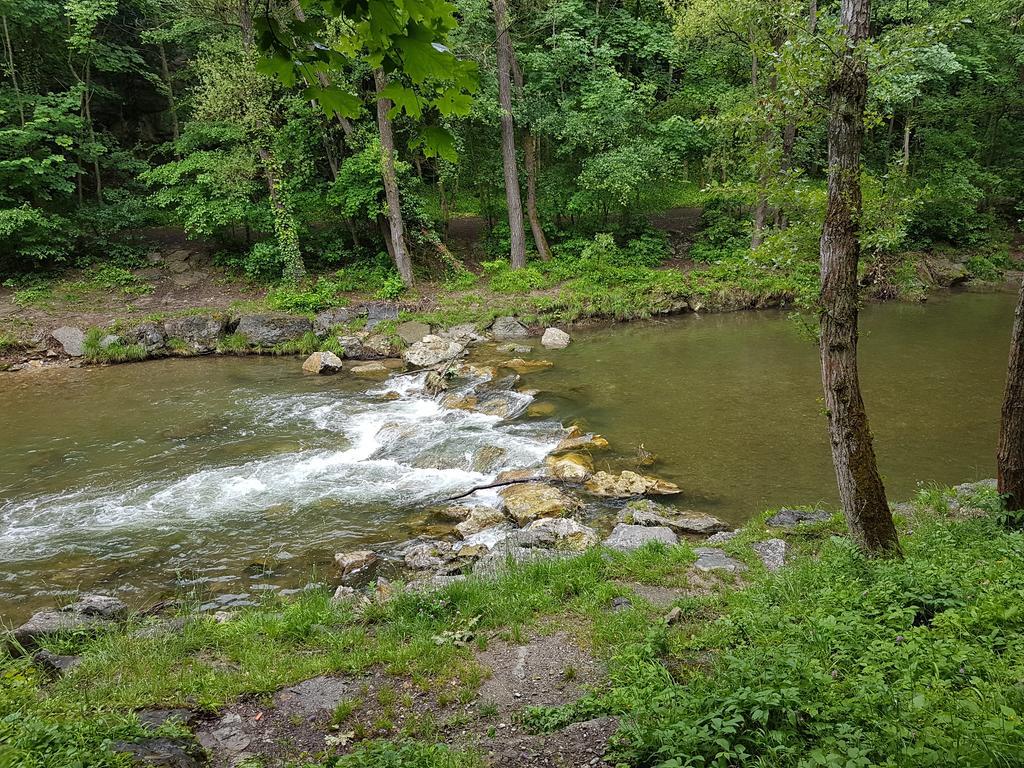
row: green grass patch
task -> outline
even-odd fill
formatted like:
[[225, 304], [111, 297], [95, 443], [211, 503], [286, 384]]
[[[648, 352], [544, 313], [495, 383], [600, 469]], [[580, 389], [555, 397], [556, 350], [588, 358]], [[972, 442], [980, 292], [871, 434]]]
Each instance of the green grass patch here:
[[91, 328], [86, 332], [83, 344], [83, 356], [86, 361], [92, 363], [123, 363], [143, 360], [148, 356], [145, 347], [141, 344], [127, 344], [119, 337], [108, 329], [98, 328]]

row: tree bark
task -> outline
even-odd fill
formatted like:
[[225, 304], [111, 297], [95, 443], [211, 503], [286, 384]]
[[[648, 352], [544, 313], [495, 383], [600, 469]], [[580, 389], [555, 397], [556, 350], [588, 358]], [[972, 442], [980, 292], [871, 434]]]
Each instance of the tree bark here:
[[513, 52], [508, 27], [506, 0], [492, 0], [497, 32], [497, 66], [503, 165], [507, 207], [510, 232], [510, 258], [512, 269], [523, 268], [526, 263], [524, 226], [515, 143], [515, 129], [512, 111], [512, 97], [511, 76]]
[[387, 206], [387, 215], [391, 239], [391, 251], [397, 268], [403, 282], [407, 286], [414, 285], [414, 277], [405, 234], [404, 221], [402, 214], [396, 169], [394, 138], [391, 120], [388, 114], [392, 106], [391, 100], [379, 96], [388, 83], [383, 69], [377, 68], [374, 72], [374, 80], [377, 93], [377, 114], [382, 153], [382, 175]]
[[539, 167], [539, 156], [538, 143], [531, 130], [527, 128], [524, 134], [524, 150], [527, 179], [527, 215], [538, 254], [543, 261], [549, 261], [552, 254], [540, 220], [537, 204], [537, 178]]
[[870, 0], [841, 0], [841, 18], [847, 45], [837, 74], [829, 85], [830, 109], [828, 124], [828, 201], [820, 245], [821, 275], [820, 318], [820, 344], [822, 377], [831, 446], [842, 507], [853, 540], [870, 555], [900, 555], [898, 539], [873, 450], [872, 437], [860, 389], [857, 363], [859, 226], [861, 207], [860, 165], [864, 131], [864, 112], [867, 88], [866, 62], [857, 47], [868, 37]]
[[8, 23], [7, 17], [5, 14], [0, 17], [2, 20], [2, 27], [4, 35], [4, 44], [10, 78], [15, 96], [16, 103], [19, 111], [20, 123], [21, 127], [25, 126], [26, 120], [23, 102], [16, 69], [11, 38]]
[[175, 144], [178, 142], [180, 135], [179, 123], [176, 111], [176, 102], [171, 79], [169, 67], [164, 44], [160, 42], [159, 49], [161, 69], [161, 76], [167, 90], [168, 111], [170, 116], [173, 140]]
[[1007, 509], [1016, 510], [1024, 508], [1024, 283], [1022, 283], [1014, 320], [1006, 384], [1002, 409], [997, 459], [998, 493], [1007, 495]]

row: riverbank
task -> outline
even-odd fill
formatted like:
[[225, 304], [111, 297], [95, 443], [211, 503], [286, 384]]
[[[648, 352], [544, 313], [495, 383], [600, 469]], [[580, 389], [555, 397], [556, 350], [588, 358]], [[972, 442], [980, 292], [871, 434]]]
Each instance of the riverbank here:
[[[754, 261], [698, 265], [686, 259], [690, 230], [671, 235], [685, 241], [670, 248], [671, 257], [654, 267], [611, 267], [628, 249], [605, 243], [619, 255], [610, 261], [534, 264], [519, 272], [493, 268], [461, 271], [399, 295], [379, 273], [355, 268], [321, 276], [298, 288], [254, 284], [219, 266], [209, 249], [181, 247], [151, 251], [146, 267], [130, 269], [113, 266], [74, 271], [48, 279], [9, 281], [0, 287], [0, 370], [15, 371], [66, 365], [132, 362], [159, 357], [216, 354], [308, 354], [320, 350], [342, 352], [337, 338], [377, 330], [373, 342], [348, 356], [358, 361], [397, 357], [408, 342], [395, 329], [401, 323], [427, 324], [435, 332], [466, 324], [485, 332], [498, 317], [514, 316], [536, 334], [552, 324], [563, 328], [684, 313], [718, 312], [806, 305], [814, 291], [814, 271]], [[909, 254], [900, 261], [899, 274], [865, 277], [865, 299], [922, 301], [930, 292], [968, 284], [996, 290], [1003, 284], [989, 262], [972, 253]]]
[[[906, 561], [866, 562], [849, 546], [839, 517], [826, 514], [811, 524], [767, 512], [718, 547], [733, 567], [700, 568], [704, 554], [692, 544], [649, 544], [633, 551], [599, 548], [577, 557], [511, 565], [497, 576], [474, 576], [438, 590], [374, 589], [357, 601], [320, 590], [219, 616], [159, 612], [95, 623], [89, 630], [42, 637], [37, 644], [49, 653], [3, 658], [2, 704], [10, 716], [0, 722], [0, 752], [13, 766], [128, 765], [163, 754], [171, 766], [223, 765], [440, 766], [554, 766], [589, 765], [678, 765], [688, 760], [832, 765], [1017, 764], [1024, 753], [1019, 687], [1024, 620], [1015, 607], [1024, 591], [1024, 538], [1001, 527], [995, 494], [986, 483], [929, 491], [895, 509]], [[785, 550], [783, 566], [764, 555]]]

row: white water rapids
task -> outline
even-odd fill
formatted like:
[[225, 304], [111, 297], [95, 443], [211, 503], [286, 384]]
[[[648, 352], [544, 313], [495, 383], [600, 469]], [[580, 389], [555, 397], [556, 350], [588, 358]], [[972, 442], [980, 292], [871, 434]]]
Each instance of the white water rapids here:
[[[393, 376], [382, 384], [361, 392], [314, 391], [279, 394], [254, 393], [248, 389], [233, 389], [231, 421], [217, 433], [247, 457], [239, 462], [210, 463], [220, 446], [203, 445], [202, 437], [168, 441], [152, 433], [137, 439], [130, 449], [139, 455], [135, 465], [106, 467], [93, 476], [102, 482], [81, 484], [48, 494], [9, 497], [0, 501], [0, 561], [6, 565], [0, 587], [12, 587], [20, 567], [45, 564], [51, 572], [66, 562], [89, 571], [88, 563], [107, 563], [100, 570], [113, 576], [155, 568], [166, 580], [185, 571], [197, 578], [220, 573], [223, 580], [269, 552], [300, 557], [306, 568], [332, 551], [363, 541], [393, 541], [410, 535], [401, 525], [419, 510], [487, 481], [503, 469], [536, 466], [564, 433], [557, 422], [511, 419], [444, 407], [423, 392], [423, 376]], [[527, 394], [504, 390], [516, 417], [533, 399]], [[478, 379], [462, 383], [465, 390], [494, 384]], [[291, 450], [274, 452], [274, 440]]]

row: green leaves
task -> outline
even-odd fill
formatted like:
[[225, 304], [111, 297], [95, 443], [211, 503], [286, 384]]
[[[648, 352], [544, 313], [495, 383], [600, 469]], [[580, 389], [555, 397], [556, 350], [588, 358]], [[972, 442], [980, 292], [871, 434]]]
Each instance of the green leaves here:
[[328, 116], [336, 116], [344, 118], [356, 118], [362, 110], [362, 102], [356, 95], [344, 89], [333, 86], [322, 87], [318, 86], [311, 86], [302, 93], [304, 97], [318, 103]]

